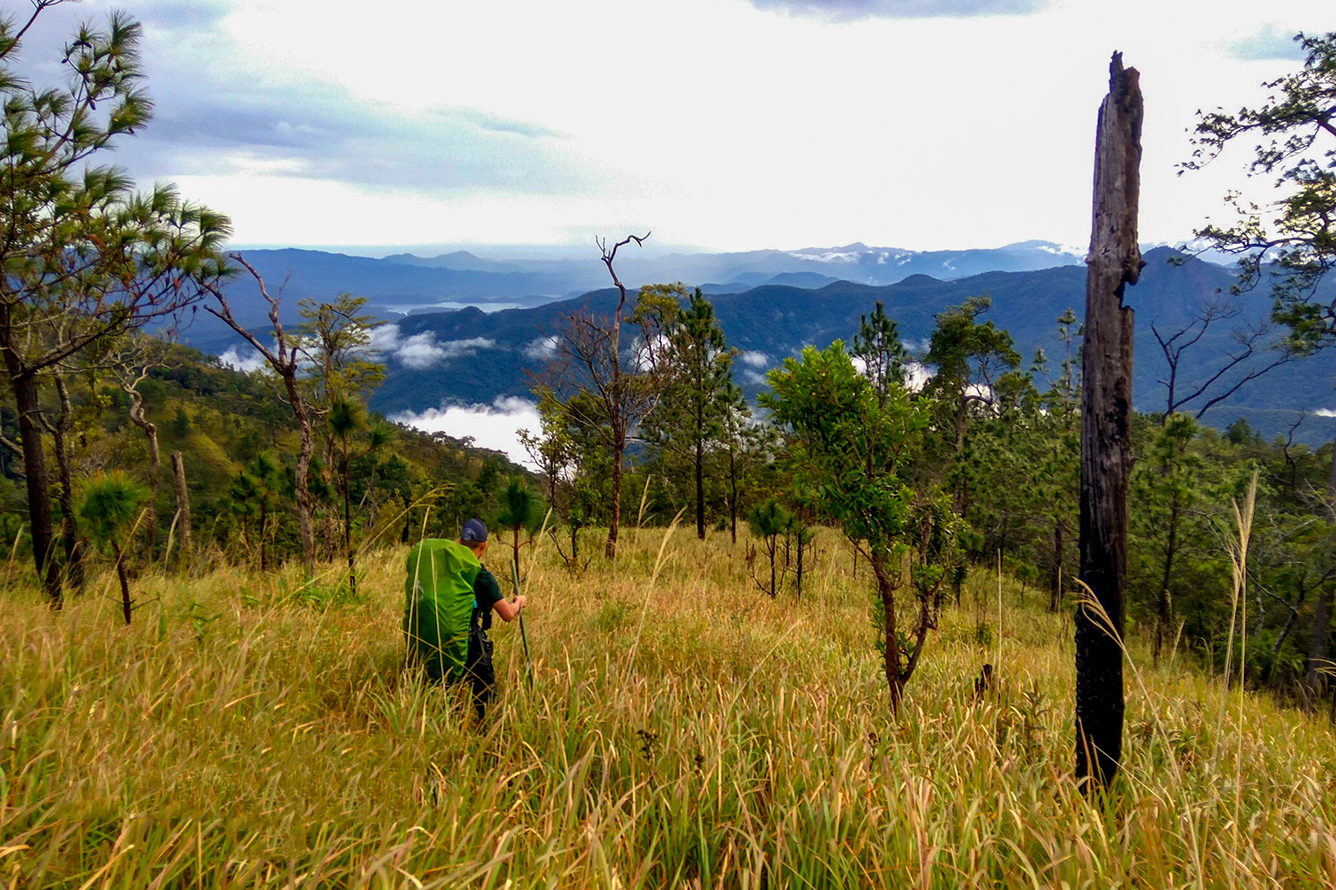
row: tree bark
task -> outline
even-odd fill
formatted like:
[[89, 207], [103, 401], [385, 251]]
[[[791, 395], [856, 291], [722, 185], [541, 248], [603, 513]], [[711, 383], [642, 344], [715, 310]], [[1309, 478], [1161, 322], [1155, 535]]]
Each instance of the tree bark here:
[[1328, 656], [1329, 640], [1332, 609], [1332, 586], [1328, 583], [1319, 587], [1314, 615], [1314, 622], [1308, 654], [1304, 688], [1305, 707], [1313, 712], [1320, 701], [1326, 685], [1325, 672], [1331, 668], [1331, 662]]
[[869, 559], [876, 581], [878, 594], [881, 600], [885, 614], [884, 631], [884, 674], [891, 697], [891, 709], [893, 717], [897, 714], [903, 696], [904, 678], [900, 671], [901, 654], [897, 629], [894, 596], [894, 588], [884, 554], [873, 548]]
[[42, 581], [51, 609], [58, 610], [63, 607], [63, 592], [59, 569], [54, 551], [53, 514], [41, 430], [41, 414], [38, 385], [35, 376], [25, 374], [11, 358], [11, 350], [4, 349], [16, 402], [29, 512], [29, 526], [32, 539], [35, 568]]
[[1093, 592], [1094, 601], [1082, 601], [1075, 618], [1076, 708], [1075, 775], [1084, 791], [1107, 787], [1117, 775], [1121, 757], [1124, 700], [1122, 639], [1126, 582], [1128, 480], [1131, 466], [1130, 434], [1133, 364], [1133, 310], [1123, 305], [1124, 286], [1136, 283], [1143, 264], [1137, 244], [1140, 144], [1143, 107], [1137, 70], [1123, 68], [1121, 53], [1114, 53], [1110, 66], [1110, 90], [1099, 110], [1096, 148], [1091, 249], [1088, 257], [1087, 298], [1085, 318], [1079, 549], [1079, 578]]
[[284, 379], [291, 406], [298, 424], [300, 439], [299, 455], [294, 468], [294, 485], [304, 566], [308, 577], [315, 575], [315, 540], [313, 526], [313, 504], [307, 480], [310, 465], [314, 454], [315, 444], [311, 421], [298, 388], [295, 367], [293, 373]]
[[1177, 537], [1180, 509], [1178, 494], [1174, 494], [1171, 503], [1171, 510], [1169, 520], [1168, 537], [1161, 583], [1157, 599], [1157, 617], [1153, 643], [1153, 666], [1159, 665], [1165, 635], [1172, 622], [1172, 605], [1170, 591], [1170, 582], [1172, 575], [1172, 570], [1177, 550]]
[[1049, 611], [1055, 613], [1061, 611], [1062, 601], [1062, 570], [1063, 550], [1064, 546], [1062, 525], [1061, 521], [1055, 521], [1053, 533], [1053, 545], [1052, 564], [1050, 572], [1050, 598]]
[[356, 597], [357, 589], [355, 552], [352, 544], [349, 446], [347, 432], [343, 431], [341, 435], [341, 470], [344, 507], [343, 541], [348, 571], [349, 596]]
[[61, 483], [58, 499], [61, 505], [62, 542], [65, 555], [65, 577], [75, 593], [81, 593], [85, 590], [86, 579], [83, 559], [84, 551], [83, 543], [79, 535], [75, 499], [72, 461], [68, 448], [68, 434], [72, 428], [72, 405], [62, 377], [55, 375], [55, 381], [60, 403], [60, 413], [56, 422], [48, 424]]
[[133, 423], [143, 431], [149, 448], [149, 474], [150, 496], [147, 505], [147, 515], [145, 515], [147, 560], [151, 562], [156, 544], [156, 532], [157, 528], [156, 507], [160, 486], [160, 452], [156, 425], [148, 420], [144, 409], [143, 396], [134, 388], [134, 384], [122, 384], [121, 389], [131, 398], [130, 417]]
[[111, 544], [115, 558], [115, 567], [122, 594], [122, 610], [124, 622], [127, 626], [131, 625], [133, 604], [130, 593], [127, 570], [125, 564], [124, 554], [121, 547], [113, 540]]
[[228, 301], [219, 288], [210, 288], [218, 303], [218, 308], [206, 307], [209, 312], [229, 326], [263, 356], [275, 373], [282, 378], [300, 435], [300, 450], [294, 469], [294, 486], [304, 567], [308, 577], [314, 576], [316, 551], [313, 524], [313, 502], [306, 478], [316, 447], [310, 414], [298, 386], [298, 376], [301, 354], [296, 344], [289, 341], [281, 323], [279, 299], [270, 296], [262, 276], [237, 252], [230, 256], [247, 269], [256, 281], [262, 296], [269, 305], [269, 317], [278, 349], [277, 355], [234, 318]]
[[703, 541], [705, 537], [705, 503], [703, 485], [703, 444], [704, 434], [703, 430], [698, 432], [696, 439], [695, 456], [695, 467], [696, 521], [698, 539]]
[[609, 559], [615, 559], [621, 513], [622, 464], [624, 447], [614, 449], [614, 457], [612, 469], [612, 498], [610, 523], [608, 536], [605, 545], [605, 556]]
[[193, 545], [192, 522], [187, 485], [182, 453], [174, 450], [171, 454], [171, 460], [180, 538], [178, 553], [178, 565], [188, 570], [193, 554]]
[[730, 443], [729, 462], [730, 497], [729, 498], [730, 527], [731, 545], [737, 545], [737, 518], [738, 508], [737, 477], [735, 451], [733, 443]]

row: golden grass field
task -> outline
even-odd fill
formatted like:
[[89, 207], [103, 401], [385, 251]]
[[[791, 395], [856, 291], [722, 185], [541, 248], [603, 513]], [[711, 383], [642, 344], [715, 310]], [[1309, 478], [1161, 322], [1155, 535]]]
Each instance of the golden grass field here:
[[[535, 685], [527, 689], [517, 624], [494, 626], [503, 696], [480, 727], [450, 688], [427, 687], [402, 669], [403, 548], [367, 556], [364, 602], [332, 605], [285, 575], [224, 568], [194, 579], [148, 575], [136, 583], [142, 605], [131, 628], [120, 627], [110, 574], [58, 615], [10, 574], [0, 632], [0, 888], [463, 887], [467, 888], [1336, 887], [1336, 739], [1329, 724], [1205, 678], [1181, 649], [1155, 671], [1132, 638], [1124, 776], [1108, 801], [1089, 803], [1072, 786], [1073, 646], [1070, 616], [1045, 613], [1045, 595], [1004, 582], [1000, 615], [997, 575], [975, 569], [960, 607], [948, 606], [911, 683], [901, 716], [891, 719], [870, 617], [867, 578], [852, 578], [849, 547], [827, 530], [800, 603], [789, 590], [772, 602], [750, 581], [742, 554], [721, 533], [700, 544], [687, 529], [628, 531], [615, 570], [597, 562], [582, 578], [567, 574], [549, 543], [524, 555]], [[998, 663], [998, 695], [975, 701], [974, 680], [983, 662]], [[504, 581], [507, 553], [498, 542], [486, 558]]]

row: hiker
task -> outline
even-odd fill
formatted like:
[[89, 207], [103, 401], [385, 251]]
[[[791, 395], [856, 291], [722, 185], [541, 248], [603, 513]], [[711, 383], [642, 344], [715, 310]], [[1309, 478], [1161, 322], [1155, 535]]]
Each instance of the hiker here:
[[478, 717], [484, 716], [486, 704], [494, 696], [496, 680], [492, 662], [493, 643], [486, 637], [493, 609], [507, 623], [517, 618], [526, 598], [518, 594], [512, 602], [505, 600], [494, 576], [479, 560], [487, 548], [488, 531], [484, 523], [475, 518], [464, 522], [458, 542], [442, 539], [424, 539], [411, 550], [407, 561], [406, 608], [403, 624], [411, 659], [423, 666], [430, 680], [459, 682], [468, 679]]

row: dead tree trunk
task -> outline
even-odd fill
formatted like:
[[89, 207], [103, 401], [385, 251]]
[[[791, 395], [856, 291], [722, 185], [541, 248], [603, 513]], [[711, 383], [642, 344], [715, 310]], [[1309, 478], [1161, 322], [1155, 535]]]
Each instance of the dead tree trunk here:
[[1085, 319], [1079, 548], [1079, 577], [1095, 598], [1081, 602], [1075, 621], [1076, 711], [1076, 778], [1084, 790], [1106, 787], [1115, 777], [1120, 763], [1124, 706], [1122, 638], [1126, 579], [1128, 482], [1131, 465], [1130, 434], [1133, 364], [1133, 310], [1123, 305], [1124, 286], [1136, 283], [1143, 264], [1137, 244], [1140, 144], [1143, 107], [1137, 70], [1123, 68], [1121, 53], [1114, 53], [1110, 66], [1110, 90], [1099, 110], [1095, 164], [1092, 238], [1089, 252]]
[[147, 377], [149, 368], [145, 367], [133, 382], [121, 381], [121, 388], [131, 399], [129, 414], [132, 421], [144, 434], [149, 449], [149, 460], [148, 469], [150, 492], [145, 519], [146, 531], [146, 562], [151, 563], [156, 545], [156, 534], [157, 526], [156, 507], [160, 486], [160, 452], [156, 425], [148, 420], [145, 410], [143, 397], [136, 388]]
[[613, 451], [614, 458], [611, 470], [611, 507], [609, 529], [605, 544], [605, 556], [610, 560], [615, 558], [621, 517], [621, 495], [623, 475], [624, 444], [620, 446], [614, 445]]
[[174, 450], [171, 455], [174, 488], [177, 507], [177, 523], [180, 535], [178, 554], [178, 565], [184, 569], [189, 569], [193, 552], [193, 539], [190, 506], [182, 453]]
[[280, 297], [270, 297], [262, 276], [239, 254], [231, 254], [232, 258], [245, 267], [256, 281], [262, 296], [269, 305], [269, 317], [277, 349], [276, 353], [235, 319], [228, 301], [219, 287], [211, 288], [219, 307], [205, 307], [209, 312], [225, 323], [246, 340], [266, 361], [283, 382], [300, 436], [300, 449], [294, 469], [294, 485], [303, 562], [308, 577], [315, 575], [315, 541], [312, 517], [314, 508], [307, 477], [314, 453], [315, 443], [312, 418], [299, 386], [298, 377], [302, 355], [298, 342], [285, 333], [280, 318]]

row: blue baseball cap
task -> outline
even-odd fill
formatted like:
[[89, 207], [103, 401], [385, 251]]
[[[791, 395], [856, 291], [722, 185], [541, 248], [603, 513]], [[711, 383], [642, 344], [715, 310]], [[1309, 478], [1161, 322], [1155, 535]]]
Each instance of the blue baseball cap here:
[[474, 518], [465, 522], [462, 527], [460, 535], [460, 542], [475, 542], [479, 543], [487, 541], [488, 531], [484, 523], [478, 519]]

